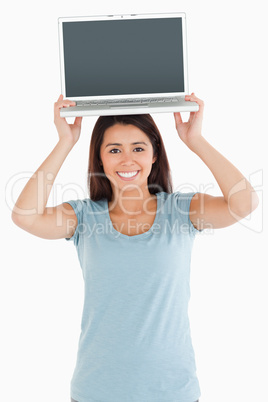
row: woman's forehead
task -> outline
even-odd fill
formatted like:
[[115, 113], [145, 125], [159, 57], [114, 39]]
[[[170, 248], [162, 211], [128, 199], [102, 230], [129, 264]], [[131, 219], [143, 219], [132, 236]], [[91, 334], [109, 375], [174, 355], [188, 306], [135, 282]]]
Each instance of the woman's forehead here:
[[128, 125], [117, 124], [113, 126], [112, 126], [105, 130], [103, 141], [104, 146], [108, 141], [113, 141], [120, 142], [122, 145], [127, 144], [125, 145], [130, 144], [134, 142], [141, 141], [145, 141], [148, 146], [150, 142], [148, 136], [141, 130], [137, 127], [133, 125], [128, 124]]

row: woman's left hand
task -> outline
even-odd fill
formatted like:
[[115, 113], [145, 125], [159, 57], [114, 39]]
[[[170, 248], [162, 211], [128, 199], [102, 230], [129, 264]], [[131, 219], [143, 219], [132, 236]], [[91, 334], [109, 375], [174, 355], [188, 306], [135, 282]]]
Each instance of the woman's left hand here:
[[190, 149], [195, 146], [195, 145], [202, 136], [202, 125], [204, 106], [204, 102], [198, 98], [197, 98], [193, 92], [191, 95], [186, 95], [185, 98], [186, 101], [193, 101], [199, 104], [199, 110], [196, 112], [190, 112], [190, 116], [188, 122], [183, 123], [180, 111], [175, 113], [174, 112], [174, 116], [176, 125], [176, 129], [178, 133], [180, 138]]

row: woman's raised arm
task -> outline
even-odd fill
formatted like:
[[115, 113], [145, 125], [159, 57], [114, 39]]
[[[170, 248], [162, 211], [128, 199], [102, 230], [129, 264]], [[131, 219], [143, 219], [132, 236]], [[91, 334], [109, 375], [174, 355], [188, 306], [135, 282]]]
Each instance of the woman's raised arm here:
[[190, 117], [188, 122], [183, 124], [180, 113], [174, 113], [176, 128], [180, 138], [188, 147], [191, 150], [198, 155], [211, 171], [215, 178], [222, 192], [223, 197], [215, 197], [207, 194], [199, 193], [195, 194], [191, 201], [190, 210], [190, 218], [193, 224], [197, 229], [212, 228], [222, 228], [233, 224], [250, 214], [258, 205], [258, 197], [251, 185], [238, 169], [214, 148], [204, 139], [201, 133], [204, 107], [204, 102], [198, 98], [193, 94], [186, 96], [185, 100], [196, 101], [199, 105], [199, 111], [190, 113]]
[[69, 204], [63, 204], [50, 208], [46, 207], [51, 190], [56, 177], [64, 161], [71, 150], [80, 137], [82, 117], [75, 118], [74, 124], [68, 124], [66, 119], [60, 117], [60, 108], [65, 107], [72, 106], [76, 103], [68, 100], [63, 100], [62, 94], [54, 105], [54, 122], [58, 131], [59, 141], [49, 155], [29, 180], [25, 186], [17, 200], [12, 212], [12, 220], [18, 226], [36, 236], [49, 239], [53, 239], [67, 237], [71, 237], [75, 230], [77, 223], [77, 219], [73, 209]]

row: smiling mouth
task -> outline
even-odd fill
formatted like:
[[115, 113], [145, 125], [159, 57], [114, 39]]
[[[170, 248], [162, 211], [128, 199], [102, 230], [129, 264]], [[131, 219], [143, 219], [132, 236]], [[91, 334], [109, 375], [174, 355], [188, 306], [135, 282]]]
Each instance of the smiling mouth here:
[[141, 170], [135, 170], [137, 171], [125, 172], [116, 172], [117, 174], [121, 179], [130, 180], [136, 177], [140, 171]]

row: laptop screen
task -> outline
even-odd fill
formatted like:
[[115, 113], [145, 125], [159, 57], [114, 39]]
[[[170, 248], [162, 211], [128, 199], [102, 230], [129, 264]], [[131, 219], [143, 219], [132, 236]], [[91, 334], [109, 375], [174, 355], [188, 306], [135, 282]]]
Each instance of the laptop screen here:
[[63, 41], [66, 97], [72, 97], [116, 95], [167, 93], [184, 92], [183, 40], [182, 27], [182, 18], [167, 18], [91, 21], [77, 21], [63, 22]]

